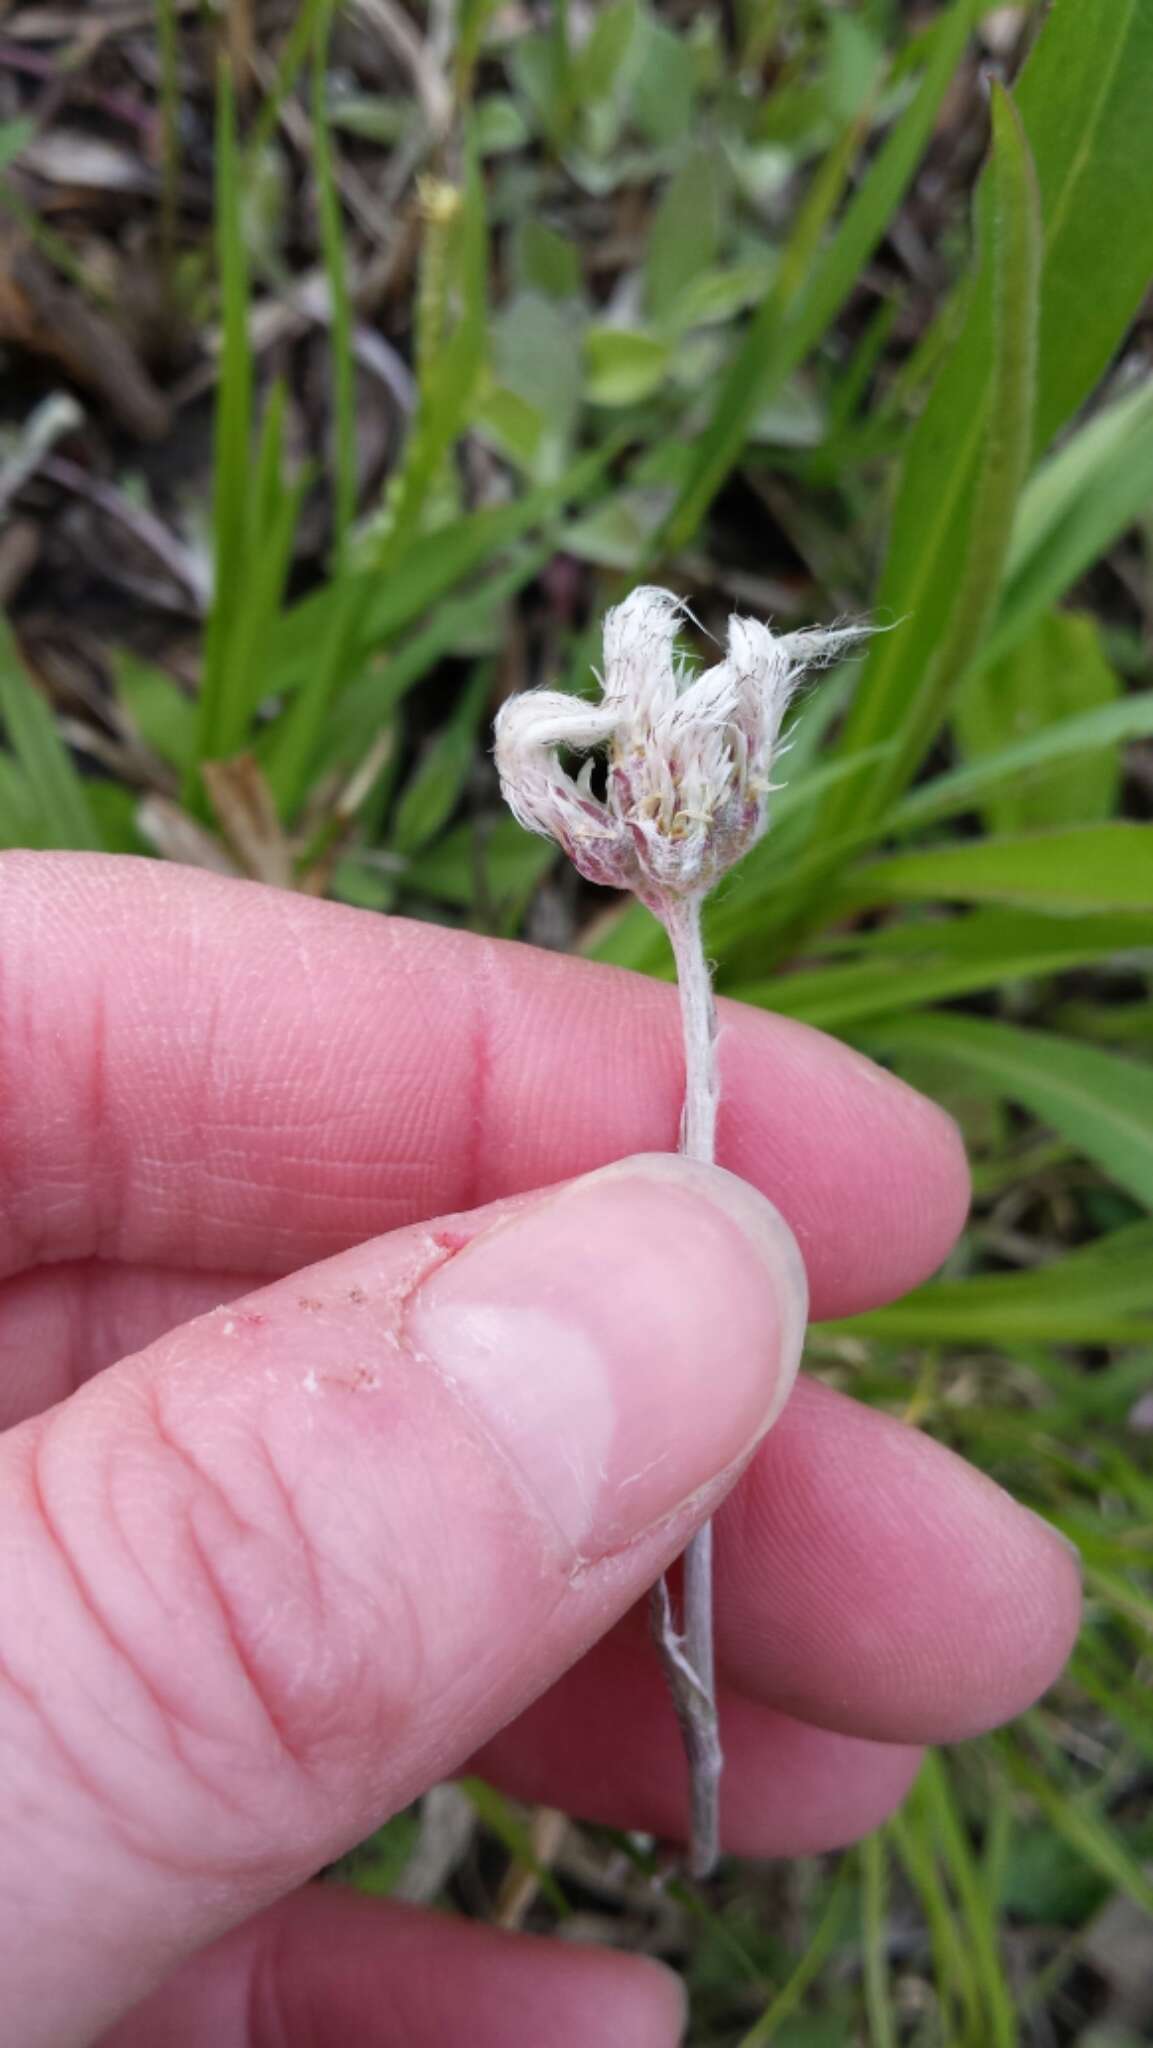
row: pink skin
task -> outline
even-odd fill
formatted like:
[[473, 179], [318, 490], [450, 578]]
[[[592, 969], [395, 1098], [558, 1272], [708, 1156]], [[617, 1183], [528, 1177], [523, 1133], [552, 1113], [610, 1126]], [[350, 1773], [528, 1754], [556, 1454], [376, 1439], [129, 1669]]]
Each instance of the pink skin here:
[[[974, 1733], [1023, 1707], [1060, 1669], [1078, 1620], [1077, 1566], [1045, 1527], [932, 1440], [804, 1381], [786, 1406], [800, 1302], [792, 1244], [768, 1207], [724, 1177], [648, 1161], [539, 1200], [524, 1197], [617, 1158], [674, 1143], [679, 1079], [675, 996], [627, 975], [153, 865], [62, 855], [0, 860], [0, 1469], [0, 1723], [5, 1809], [0, 1839], [0, 1963], [8, 2026], [23, 2044], [257, 2048], [374, 2040], [502, 2042], [513, 2005], [546, 2048], [611, 2039], [660, 2048], [679, 2039], [682, 2003], [668, 1974], [636, 1959], [522, 1940], [296, 1886], [421, 1788], [470, 1760], [518, 1795], [674, 1836], [684, 1827], [683, 1764], [637, 1602], [704, 1512], [719, 1506], [718, 1644], [727, 1753], [725, 1837], [742, 1854], [794, 1854], [854, 1839], [899, 1801], [923, 1743]], [[939, 1263], [962, 1219], [967, 1184], [955, 1129], [934, 1107], [819, 1033], [725, 1005], [721, 1159], [779, 1206], [801, 1246], [816, 1314], [848, 1313], [893, 1298]]]

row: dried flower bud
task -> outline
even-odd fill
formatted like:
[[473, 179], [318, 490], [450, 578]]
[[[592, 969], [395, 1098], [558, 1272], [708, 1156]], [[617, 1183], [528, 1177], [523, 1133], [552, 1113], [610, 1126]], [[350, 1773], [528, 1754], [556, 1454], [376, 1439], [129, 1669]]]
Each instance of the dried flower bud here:
[[[785, 709], [806, 669], [835, 661], [864, 630], [856, 627], [776, 636], [757, 620], [730, 619], [726, 659], [698, 675], [676, 652], [675, 640], [686, 607], [668, 591], [640, 586], [605, 618], [602, 700], [594, 705], [555, 690], [526, 693], [506, 702], [496, 720], [496, 759], [505, 798], [523, 826], [557, 840], [583, 875], [597, 883], [632, 891], [660, 914], [673, 899], [700, 898], [758, 840], [766, 825], [772, 765]], [[575, 780], [561, 766], [557, 749], [580, 753], [608, 750], [605, 798], [593, 794], [591, 757]]]

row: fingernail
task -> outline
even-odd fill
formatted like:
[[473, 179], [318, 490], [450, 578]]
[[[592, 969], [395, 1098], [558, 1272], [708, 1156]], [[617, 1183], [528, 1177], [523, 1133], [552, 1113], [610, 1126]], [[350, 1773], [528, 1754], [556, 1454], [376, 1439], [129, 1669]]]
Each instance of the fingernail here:
[[431, 1276], [412, 1303], [408, 1340], [457, 1390], [571, 1550], [584, 1557], [620, 1548], [679, 1508], [751, 1450], [782, 1407], [797, 1372], [808, 1304], [803, 1264], [790, 1230], [763, 1196], [730, 1174], [664, 1154], [626, 1160], [553, 1192], [477, 1237]]

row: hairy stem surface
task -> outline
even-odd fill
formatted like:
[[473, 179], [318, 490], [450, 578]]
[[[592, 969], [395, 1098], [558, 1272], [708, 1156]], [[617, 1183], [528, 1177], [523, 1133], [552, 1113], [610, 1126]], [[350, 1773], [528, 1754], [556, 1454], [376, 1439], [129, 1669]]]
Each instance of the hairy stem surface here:
[[[708, 1522], [691, 1540], [683, 1557], [682, 1611], [679, 1628], [666, 1578], [660, 1579], [652, 1595], [652, 1622], [681, 1729], [690, 1772], [691, 1827], [690, 1869], [695, 1878], [709, 1875], [719, 1854], [719, 1790], [723, 1761], [720, 1744], [715, 1681], [712, 1576], [712, 1526]], [[719, 1083], [715, 1045], [716, 1025], [710, 975], [702, 944], [699, 899], [670, 899], [664, 914], [677, 968], [685, 1051], [685, 1093], [680, 1142], [682, 1155], [710, 1164], [714, 1162]]]

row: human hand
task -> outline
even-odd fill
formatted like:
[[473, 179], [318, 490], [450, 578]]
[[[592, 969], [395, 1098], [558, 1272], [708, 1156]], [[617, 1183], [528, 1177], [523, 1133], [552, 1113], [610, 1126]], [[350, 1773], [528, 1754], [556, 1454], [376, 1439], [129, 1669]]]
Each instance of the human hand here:
[[789, 1020], [723, 1007], [721, 1157], [744, 1180], [670, 1159], [640, 1158], [558, 1191], [554, 1183], [675, 1142], [680, 1064], [674, 992], [609, 970], [152, 864], [21, 854], [0, 861], [0, 1346], [0, 1967], [8, 2048], [292, 2048], [344, 2044], [666, 2048], [681, 2026], [675, 1980], [645, 1960], [504, 1934], [301, 1883], [428, 1785], [469, 1763], [517, 1795], [671, 1837], [684, 1829], [685, 1771], [640, 1596], [743, 1470], [717, 1521], [725, 1844], [739, 1854], [792, 1855], [850, 1841], [892, 1810], [915, 1772], [918, 1744], [972, 1734], [1026, 1705], [1060, 1668], [1079, 1613], [1076, 1565], [1047, 1527], [931, 1439], [803, 1379], [768, 1435], [794, 1372], [805, 1305], [795, 1244], [762, 1196], [777, 1202], [802, 1247], [815, 1314], [832, 1316], [891, 1299], [933, 1269], [960, 1225], [967, 1183], [955, 1130], [935, 1108], [852, 1053]]

